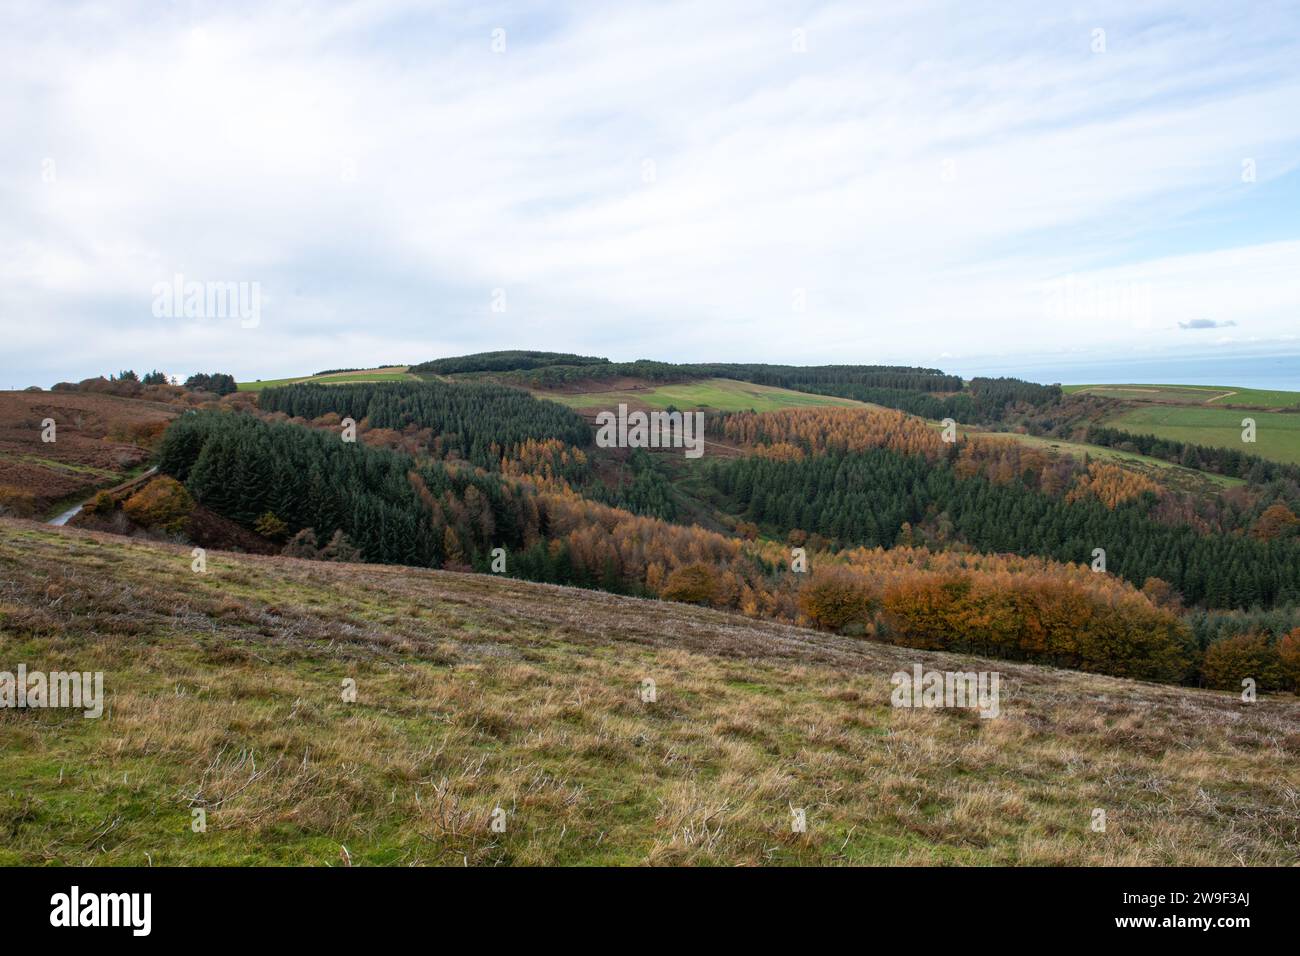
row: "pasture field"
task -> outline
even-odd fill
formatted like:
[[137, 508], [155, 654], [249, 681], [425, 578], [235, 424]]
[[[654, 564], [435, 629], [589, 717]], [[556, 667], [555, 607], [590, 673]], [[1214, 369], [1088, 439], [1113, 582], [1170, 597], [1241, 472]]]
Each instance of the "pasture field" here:
[[[1203, 445], [1232, 448], [1280, 462], [1300, 464], [1300, 414], [1210, 407], [1163, 405], [1141, 405], [1106, 420], [1105, 425], [1139, 434], [1153, 434], [1159, 437]], [[1250, 444], [1242, 442], [1243, 418], [1252, 418], [1256, 424], [1256, 443]]]
[[1213, 386], [1140, 384], [1103, 384], [1099, 385], [1070, 385], [1062, 387], [1067, 394], [1082, 393], [1123, 400], [1152, 403], [1172, 403], [1223, 407], [1244, 406], [1259, 408], [1300, 408], [1300, 391], [1267, 390]]
[[335, 384], [353, 382], [412, 381], [419, 380], [417, 376], [408, 372], [405, 366], [394, 366], [375, 369], [307, 376], [237, 383], [240, 391], [258, 391], [270, 387], [310, 382], [325, 384]]
[[536, 396], [559, 402], [575, 409], [612, 408], [621, 403], [659, 408], [674, 406], [680, 409], [712, 409], [718, 411], [772, 411], [786, 408], [816, 406], [864, 407], [862, 403], [847, 399], [811, 394], [775, 387], [728, 379], [710, 379], [697, 382], [574, 393], [537, 390]]
[[[1269, 694], [1248, 707], [1234, 694], [1144, 683], [1016, 663], [922, 651], [759, 621], [721, 611], [472, 574], [207, 552], [207, 574], [192, 573], [190, 548], [0, 518], [0, 656], [37, 670], [103, 671], [103, 715], [94, 720], [60, 710], [0, 710], [0, 865], [340, 865], [789, 864], [1292, 865], [1299, 862], [1300, 701]], [[986, 721], [969, 710], [892, 707], [890, 676], [915, 665], [938, 670], [997, 670], [1003, 687], [1000, 715]], [[1106, 832], [1091, 830], [1095, 807], [1107, 808]], [[806, 811], [806, 832], [793, 832], [791, 807]], [[655, 680], [655, 700], [642, 700], [645, 679]], [[490, 828], [497, 807], [504, 813], [504, 833]], [[207, 830], [191, 829], [199, 809]]]

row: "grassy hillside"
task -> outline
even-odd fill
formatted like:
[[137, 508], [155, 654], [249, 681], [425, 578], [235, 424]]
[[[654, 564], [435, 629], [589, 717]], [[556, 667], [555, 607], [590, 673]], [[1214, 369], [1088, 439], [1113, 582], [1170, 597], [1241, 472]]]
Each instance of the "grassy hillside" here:
[[[1231, 448], [1281, 462], [1300, 464], [1300, 414], [1198, 406], [1140, 405], [1106, 420], [1106, 425], [1132, 432], [1203, 445]], [[1241, 442], [1242, 420], [1247, 417], [1254, 419], [1256, 426], [1256, 443], [1250, 444]]]
[[382, 368], [349, 372], [339, 372], [327, 374], [238, 383], [239, 391], [260, 391], [269, 387], [308, 382], [331, 384], [354, 382], [405, 381], [417, 380], [418, 376], [412, 374], [402, 365]]
[[671, 405], [683, 409], [704, 408], [722, 411], [771, 411], [783, 408], [832, 405], [839, 406], [862, 406], [859, 402], [735, 380], [715, 378], [697, 382], [569, 393], [553, 391], [536, 391], [537, 395], [557, 401], [576, 409], [605, 408], [614, 409], [619, 403], [654, 408], [666, 408]]
[[[481, 576], [208, 553], [207, 574], [192, 573], [189, 549], [0, 519], [0, 668], [104, 670], [107, 707], [100, 721], [51, 710], [0, 711], [0, 863], [130, 864], [243, 863], [377, 864], [772, 863], [1290, 864], [1299, 861], [1300, 702], [1280, 697], [1248, 706], [1227, 695], [915, 651], [754, 621], [713, 611]], [[983, 721], [970, 711], [891, 709], [889, 675], [916, 662], [938, 669], [998, 670], [1003, 680], [1002, 716]], [[657, 682], [657, 702], [642, 704], [637, 691], [645, 677]], [[806, 810], [807, 834], [791, 833], [790, 807]], [[207, 832], [191, 832], [192, 809], [207, 811]], [[1089, 829], [1095, 807], [1107, 811], [1106, 832]], [[340, 699], [344, 678], [356, 680], [356, 703]], [[491, 832], [490, 815], [506, 810], [506, 832]]]
[[1294, 391], [1252, 389], [1235, 387], [1143, 384], [1120, 384], [1116, 385], [1072, 385], [1062, 387], [1067, 394], [1082, 393], [1130, 401], [1230, 407], [1238, 406], [1272, 408], [1300, 407], [1300, 392]]
[[[1063, 387], [1066, 393], [1095, 395], [1124, 401], [1127, 407], [1103, 422], [1111, 427], [1183, 442], [1234, 449], [1285, 463], [1300, 463], [1300, 416], [1293, 411], [1300, 408], [1300, 392], [1212, 386], [1126, 384], [1122, 385], [1075, 385]], [[1241, 441], [1241, 420], [1246, 417], [1254, 418], [1257, 426], [1257, 442], [1252, 446]]]

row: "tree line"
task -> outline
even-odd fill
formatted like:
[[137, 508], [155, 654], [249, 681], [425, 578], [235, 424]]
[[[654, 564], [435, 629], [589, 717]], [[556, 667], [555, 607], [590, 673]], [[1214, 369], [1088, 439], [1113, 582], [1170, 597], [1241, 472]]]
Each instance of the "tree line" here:
[[526, 441], [553, 438], [574, 446], [588, 446], [591, 441], [590, 428], [577, 413], [557, 403], [539, 400], [521, 390], [488, 383], [445, 383], [433, 381], [327, 384], [303, 383], [267, 388], [261, 392], [259, 403], [263, 411], [280, 412], [293, 418], [315, 419], [328, 414], [368, 421], [370, 427], [396, 430], [427, 429], [430, 433], [430, 452], [439, 457], [458, 456], [487, 468], [496, 468], [500, 458]]
[[928, 392], [844, 382], [812, 383], [789, 386], [799, 390], [851, 399], [889, 407], [932, 420], [952, 419], [961, 423], [980, 424], [999, 422], [1014, 408], [1045, 408], [1060, 400], [1063, 393], [1059, 385], [1042, 385], [1013, 378], [988, 378], [978, 377], [971, 380], [969, 389], [962, 391], [960, 382], [952, 394], [932, 394]]
[[621, 378], [637, 378], [659, 382], [670, 382], [706, 378], [723, 378], [812, 392], [839, 384], [869, 387], [942, 391], [959, 390], [964, 386], [960, 376], [948, 375], [936, 369], [898, 366], [855, 365], [800, 366], [753, 363], [672, 363], [649, 360], [638, 360], [633, 362], [580, 365], [548, 365], [513, 371], [499, 377], [503, 381], [511, 381], [533, 388], [555, 387], [582, 381], [604, 381]]
[[196, 373], [185, 380], [184, 387], [190, 391], [200, 391], [209, 392], [219, 395], [233, 394], [237, 389], [237, 384], [233, 376], [226, 373]]
[[554, 352], [518, 350], [503, 350], [443, 358], [424, 362], [410, 367], [410, 372], [444, 375], [479, 372], [501, 372], [532, 369], [547, 366], [581, 366], [609, 364], [608, 358]]
[[1107, 570], [1137, 585], [1154, 576], [1172, 584], [1187, 602], [1212, 607], [1247, 607], [1300, 599], [1300, 546], [1293, 540], [1260, 540], [1246, 536], [1199, 533], [1192, 528], [1166, 525], [1147, 515], [1155, 500], [1150, 491], [1119, 503], [1079, 495], [1071, 502], [1033, 490], [1018, 478], [999, 484], [981, 475], [961, 477], [951, 462], [879, 448], [856, 453], [830, 453], [799, 460], [776, 460], [761, 456], [711, 463], [708, 478], [734, 501], [741, 515], [763, 526], [815, 532], [843, 546], [891, 547], [910, 543], [911, 527], [932, 522], [942, 543], [963, 544], [979, 551], [1042, 555], [1066, 562], [1089, 562], [1096, 547], [1106, 551]]
[[1087, 441], [1092, 444], [1135, 452], [1192, 468], [1232, 477], [1238, 477], [1257, 485], [1279, 480], [1300, 481], [1300, 466], [1276, 462], [1238, 449], [1194, 444], [1148, 434], [1140, 434], [1102, 426], [1092, 426], [1087, 429]]

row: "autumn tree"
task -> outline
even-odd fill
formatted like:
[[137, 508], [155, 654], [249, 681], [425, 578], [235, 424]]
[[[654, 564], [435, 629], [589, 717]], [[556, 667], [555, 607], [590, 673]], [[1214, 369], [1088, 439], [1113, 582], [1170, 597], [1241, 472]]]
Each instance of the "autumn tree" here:
[[35, 513], [36, 507], [36, 496], [30, 489], [8, 484], [0, 486], [0, 515], [7, 515], [19, 517], [27, 517]]
[[694, 563], [676, 569], [670, 573], [661, 592], [661, 597], [670, 600], [696, 604], [709, 605], [714, 602], [718, 588], [717, 577], [712, 567], [704, 563]]
[[1206, 686], [1218, 689], [1240, 691], [1244, 679], [1254, 679], [1258, 691], [1278, 690], [1282, 683], [1282, 665], [1278, 650], [1265, 635], [1257, 634], [1240, 634], [1214, 642], [1206, 649], [1202, 665], [1202, 680]]
[[465, 565], [465, 556], [458, 536], [454, 528], [448, 524], [444, 531], [443, 539], [444, 567], [459, 567]]
[[1182, 600], [1177, 591], [1166, 581], [1160, 578], [1152, 576], [1145, 579], [1141, 590], [1156, 607], [1168, 608], [1176, 612], [1182, 611]]
[[1268, 507], [1258, 518], [1251, 532], [1256, 537], [1263, 540], [1269, 540], [1288, 536], [1294, 534], [1300, 521], [1287, 505], [1279, 502]]
[[117, 503], [111, 494], [106, 491], [98, 491], [84, 507], [85, 512], [94, 515], [109, 515], [115, 510]]
[[1284, 688], [1300, 694], [1300, 626], [1282, 637], [1278, 644], [1277, 649], [1282, 680]]
[[155, 528], [169, 533], [182, 534], [188, 529], [189, 519], [195, 504], [193, 499], [182, 483], [166, 476], [160, 476], [150, 481], [146, 486], [126, 500], [123, 507], [128, 517], [137, 524], [149, 528]]
[[799, 607], [806, 616], [818, 626], [833, 630], [840, 630], [852, 624], [867, 624], [875, 602], [867, 582], [862, 576], [842, 567], [832, 567], [820, 569], [799, 591]]
[[1074, 502], [1090, 496], [1095, 497], [1112, 510], [1121, 504], [1138, 499], [1142, 494], [1149, 493], [1157, 496], [1163, 491], [1159, 484], [1128, 468], [1115, 464], [1089, 463], [1087, 471], [1078, 476], [1075, 486], [1066, 496], [1066, 502]]
[[283, 541], [288, 534], [288, 526], [272, 512], [268, 511], [260, 516], [254, 524], [253, 530], [260, 535], [276, 542]]

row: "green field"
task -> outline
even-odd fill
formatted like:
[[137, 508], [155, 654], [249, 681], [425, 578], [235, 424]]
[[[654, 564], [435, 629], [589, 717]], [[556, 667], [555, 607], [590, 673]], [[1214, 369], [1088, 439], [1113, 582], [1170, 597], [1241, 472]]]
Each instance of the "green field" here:
[[721, 411], [741, 411], [752, 410], [762, 412], [794, 407], [823, 406], [862, 407], [862, 403], [846, 399], [810, 394], [774, 387], [727, 379], [710, 379], [699, 382], [670, 384], [656, 387], [634, 388], [587, 392], [582, 394], [536, 391], [536, 395], [579, 409], [600, 407], [607, 408], [624, 403], [660, 408], [675, 406], [682, 409], [705, 408]]
[[[1235, 449], [1277, 461], [1300, 464], [1300, 414], [1262, 411], [1244, 411], [1239, 409], [1164, 405], [1137, 406], [1106, 421], [1105, 425], [1140, 434], [1153, 434], [1159, 437], [1197, 444]], [[1248, 417], [1256, 422], [1256, 442], [1252, 444], [1242, 442], [1242, 420]]]
[[1245, 406], [1271, 408], [1289, 408], [1300, 407], [1300, 392], [1214, 386], [1141, 384], [1100, 384], [1096, 385], [1067, 385], [1062, 388], [1068, 394], [1082, 393], [1123, 400], [1153, 403], [1173, 403], [1222, 407]]
[[259, 391], [269, 387], [308, 382], [328, 384], [355, 382], [405, 381], [418, 380], [416, 376], [408, 372], [405, 367], [397, 366], [377, 369], [277, 379], [238, 383], [238, 390], [243, 391]]

